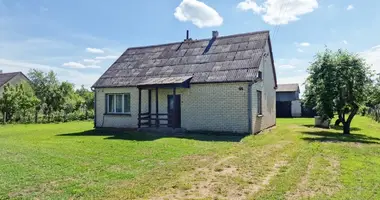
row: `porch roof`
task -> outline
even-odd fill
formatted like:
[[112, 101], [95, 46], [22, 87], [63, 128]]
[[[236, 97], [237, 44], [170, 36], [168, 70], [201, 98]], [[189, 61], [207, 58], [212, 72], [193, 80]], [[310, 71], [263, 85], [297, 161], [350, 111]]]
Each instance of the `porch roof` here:
[[192, 76], [178, 76], [176, 77], [170, 77], [154, 78], [150, 78], [138, 84], [137, 85], [138, 88], [142, 88], [159, 87], [182, 87], [186, 88], [190, 87], [190, 81], [192, 78]]

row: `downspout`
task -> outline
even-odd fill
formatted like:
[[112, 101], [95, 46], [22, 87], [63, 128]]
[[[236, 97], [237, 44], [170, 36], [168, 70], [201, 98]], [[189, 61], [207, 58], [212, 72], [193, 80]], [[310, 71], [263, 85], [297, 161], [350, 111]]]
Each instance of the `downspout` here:
[[249, 82], [248, 85], [248, 133], [251, 134], [252, 134], [252, 85], [254, 84], [253, 82]]
[[94, 91], [94, 128], [97, 128], [96, 119], [97, 115], [96, 108], [97, 96], [96, 89], [92, 87], [91, 90], [93, 93]]

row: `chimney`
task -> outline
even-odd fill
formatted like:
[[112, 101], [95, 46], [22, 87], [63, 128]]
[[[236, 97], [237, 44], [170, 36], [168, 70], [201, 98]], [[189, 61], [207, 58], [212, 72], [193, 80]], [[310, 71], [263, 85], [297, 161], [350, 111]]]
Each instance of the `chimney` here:
[[184, 42], [188, 42], [192, 41], [192, 38], [189, 37], [189, 30], [187, 30], [186, 33], [186, 37], [184, 41]]
[[212, 31], [212, 38], [217, 38], [219, 36], [219, 32], [217, 31]]

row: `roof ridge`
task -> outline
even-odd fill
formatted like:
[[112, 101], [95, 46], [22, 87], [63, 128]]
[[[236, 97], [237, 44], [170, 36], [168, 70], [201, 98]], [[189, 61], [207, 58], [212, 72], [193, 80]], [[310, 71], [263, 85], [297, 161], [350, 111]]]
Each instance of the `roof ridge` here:
[[[141, 49], [157, 47], [162, 47], [172, 45], [185, 43], [183, 42], [170, 42], [172, 43], [167, 43], [154, 45], [140, 46], [134, 47], [130, 47], [125, 51], [136, 49]], [[264, 31], [249, 32], [245, 33], [235, 34], [230, 35], [222, 36], [217, 37], [217, 39], [221, 39], [235, 37], [250, 35], [264, 33], [268, 33], [271, 31], [267, 30], [262, 30]], [[203, 38], [205, 39], [193, 40], [186, 42], [188, 43], [197, 42], [208, 41], [212, 38]]]
[[4, 75], [13, 74], [18, 74], [23, 72], [19, 71], [17, 72], [9, 72], [3, 73], [5, 72], [0, 73], [0, 75]]

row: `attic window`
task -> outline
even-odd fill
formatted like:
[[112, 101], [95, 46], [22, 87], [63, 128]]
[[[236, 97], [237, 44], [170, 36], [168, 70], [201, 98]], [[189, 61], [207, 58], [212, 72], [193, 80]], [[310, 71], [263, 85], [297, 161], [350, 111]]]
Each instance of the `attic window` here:
[[257, 77], [258, 79], [262, 79], [262, 72], [260, 71], [258, 71]]

